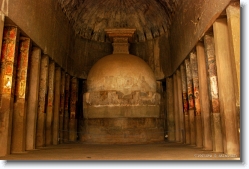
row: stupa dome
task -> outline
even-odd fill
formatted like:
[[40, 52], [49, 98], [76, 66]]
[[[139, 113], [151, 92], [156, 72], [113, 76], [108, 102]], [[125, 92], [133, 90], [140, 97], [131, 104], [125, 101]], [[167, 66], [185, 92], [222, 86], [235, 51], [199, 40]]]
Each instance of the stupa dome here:
[[111, 54], [113, 55], [108, 55], [99, 60], [91, 69], [88, 75], [87, 82], [88, 92], [99, 91], [109, 91], [114, 90], [119, 91], [125, 94], [129, 94], [133, 91], [156, 92], [156, 80], [154, 75], [151, 69], [147, 64], [147, 63], [140, 58], [136, 56], [128, 54]]

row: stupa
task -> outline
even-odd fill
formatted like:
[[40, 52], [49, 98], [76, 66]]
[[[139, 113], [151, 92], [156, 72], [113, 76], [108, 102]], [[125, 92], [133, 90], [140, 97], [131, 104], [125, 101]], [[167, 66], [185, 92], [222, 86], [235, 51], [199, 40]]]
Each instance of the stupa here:
[[135, 29], [106, 29], [105, 31], [113, 43], [113, 54], [104, 57], [97, 61], [90, 71], [87, 78], [87, 91], [84, 95], [83, 104], [84, 130], [80, 140], [93, 143], [143, 143], [163, 141], [164, 137], [163, 130], [163, 124], [159, 117], [160, 113], [160, 94], [156, 92], [156, 80], [153, 72], [146, 62], [137, 56], [129, 54], [129, 41], [131, 41]]

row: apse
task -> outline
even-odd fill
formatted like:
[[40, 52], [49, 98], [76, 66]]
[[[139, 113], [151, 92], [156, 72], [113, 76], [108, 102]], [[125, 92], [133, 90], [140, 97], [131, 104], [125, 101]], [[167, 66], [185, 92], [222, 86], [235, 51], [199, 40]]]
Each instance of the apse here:
[[98, 143], [142, 143], [163, 141], [163, 124], [160, 118], [160, 94], [156, 92], [156, 79], [153, 72], [146, 62], [137, 56], [129, 54], [129, 42], [132, 38], [135, 29], [105, 29], [106, 33], [113, 43], [113, 54], [105, 56], [94, 64], [89, 73], [87, 79], [87, 91], [84, 95], [83, 104], [84, 128], [80, 139], [85, 142]]

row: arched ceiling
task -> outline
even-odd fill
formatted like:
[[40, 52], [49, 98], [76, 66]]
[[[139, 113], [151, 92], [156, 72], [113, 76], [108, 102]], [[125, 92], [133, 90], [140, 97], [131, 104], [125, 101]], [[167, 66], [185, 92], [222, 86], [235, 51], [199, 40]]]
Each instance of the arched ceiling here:
[[178, 6], [181, 1], [179, 0], [57, 0], [72, 25], [75, 33], [84, 38], [97, 41], [104, 42], [109, 41], [104, 31], [105, 28], [136, 28], [134, 39], [136, 42], [140, 42], [152, 39], [159, 36], [163, 34], [168, 34], [172, 19], [176, 10]]

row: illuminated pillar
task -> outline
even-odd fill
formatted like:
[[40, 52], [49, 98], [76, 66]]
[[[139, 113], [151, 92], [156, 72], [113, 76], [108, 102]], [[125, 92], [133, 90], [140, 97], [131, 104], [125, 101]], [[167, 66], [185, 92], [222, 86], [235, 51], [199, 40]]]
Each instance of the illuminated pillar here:
[[53, 145], [57, 145], [59, 140], [58, 141], [59, 137], [59, 120], [60, 104], [60, 93], [61, 89], [60, 91], [61, 81], [61, 69], [60, 67], [56, 67], [55, 70], [55, 81], [54, 98], [54, 104], [53, 121], [53, 130], [52, 135]]
[[32, 50], [31, 54], [30, 61], [28, 84], [27, 106], [27, 117], [26, 136], [26, 150], [31, 150], [35, 149], [36, 131], [37, 113], [39, 88], [40, 70], [41, 53], [41, 49], [34, 47]]
[[30, 50], [31, 42], [29, 38], [21, 37], [19, 41], [19, 48], [17, 60], [17, 71], [15, 93], [15, 98], [13, 114], [12, 129], [11, 151], [11, 153], [19, 152], [23, 152], [25, 151], [26, 141], [26, 126], [27, 122], [26, 117], [27, 103], [26, 105], [27, 95], [27, 77], [29, 61]]
[[15, 86], [16, 68], [17, 51], [18, 47], [17, 45], [19, 34], [18, 30], [16, 27], [8, 26], [9, 27], [4, 27], [3, 36], [1, 56], [0, 65], [1, 65], [0, 74], [0, 80], [1, 78], [0, 85], [0, 147], [1, 145], [0, 152], [0, 156], [4, 156], [8, 154], [10, 154], [11, 142], [12, 120], [13, 111], [14, 97]]
[[182, 99], [183, 107], [184, 121], [185, 137], [185, 142], [183, 143], [190, 144], [190, 136], [189, 123], [189, 119], [188, 102], [188, 97], [187, 88], [186, 73], [186, 69], [184, 64], [183, 63], [180, 67], [181, 72], [182, 88]]
[[46, 113], [46, 97], [47, 93], [48, 77], [49, 58], [47, 55], [43, 55], [41, 59], [41, 63], [40, 68], [41, 68], [40, 73], [40, 78], [39, 87], [40, 87], [39, 91], [39, 95], [38, 99], [39, 99], [37, 115], [37, 119], [36, 136], [36, 147], [41, 147], [45, 146], [45, 131]]
[[46, 131], [46, 135], [45, 139], [46, 141], [46, 145], [51, 145], [52, 143], [52, 125], [53, 121], [54, 105], [54, 92], [55, 74], [55, 65], [54, 61], [50, 61], [49, 65], [48, 80], [48, 100], [46, 110], [46, 126], [45, 124]]
[[167, 100], [167, 120], [168, 136], [168, 141], [175, 141], [175, 128], [174, 111], [174, 104], [173, 93], [174, 95], [173, 90], [173, 79], [172, 77], [168, 77], [167, 79], [166, 77], [166, 84]]
[[211, 108], [212, 113], [211, 116], [212, 137], [213, 143], [212, 141], [213, 147], [213, 151], [216, 152], [223, 152], [222, 130], [221, 121], [220, 109], [219, 94], [217, 76], [217, 72], [215, 54], [214, 44], [214, 40], [212, 35], [205, 35], [204, 38], [205, 52], [207, 63], [208, 68], [209, 88], [210, 92]]
[[198, 147], [202, 147], [203, 143], [202, 142], [202, 129], [201, 114], [201, 110], [199, 94], [199, 83], [198, 72], [197, 57], [195, 52], [191, 52], [190, 55], [190, 60], [191, 70], [193, 81], [194, 95], [195, 111], [195, 115], [196, 139], [196, 146]]
[[208, 85], [207, 70], [205, 54], [204, 50], [204, 46], [202, 42], [198, 42], [197, 46], [196, 47], [197, 56], [198, 68], [199, 88], [199, 92], [201, 109], [202, 124], [203, 124], [202, 128], [203, 134], [202, 133], [203, 139], [203, 149], [206, 150], [212, 150], [212, 138], [211, 121], [211, 117], [210, 104], [209, 100], [210, 100], [209, 96]]
[[181, 74], [180, 70], [177, 70], [176, 73], [177, 82], [177, 86], [178, 102], [178, 108], [179, 124], [180, 140], [180, 142], [184, 143], [185, 138], [184, 123], [183, 114], [184, 116], [183, 112], [183, 108], [182, 95], [182, 87]]
[[194, 101], [193, 84], [192, 74], [191, 72], [190, 63], [189, 59], [185, 59], [186, 72], [187, 78], [188, 95], [189, 109], [189, 120], [190, 136], [190, 143], [191, 145], [195, 145], [196, 143], [196, 133], [195, 129], [196, 129], [195, 125], [195, 121], [194, 106]]
[[239, 128], [240, 126], [240, 2], [238, 1], [236, 2], [232, 2], [226, 9], [227, 19], [229, 36], [231, 53], [231, 59], [232, 67], [234, 71], [233, 72], [234, 83], [236, 100], [237, 117], [238, 123]]
[[178, 142], [180, 141], [180, 135], [179, 120], [179, 111], [178, 96], [178, 91], [177, 78], [176, 73], [174, 73], [173, 77], [173, 81], [174, 97], [174, 110], [175, 126], [175, 141]]
[[215, 48], [215, 52], [217, 67], [217, 72], [219, 91], [219, 95], [221, 115], [222, 122], [223, 136], [223, 141], [224, 153], [230, 154], [234, 154], [239, 155], [240, 151], [239, 137], [238, 130], [236, 108], [236, 101], [234, 83], [233, 74], [235, 70], [232, 69], [231, 58], [228, 29], [227, 23], [227, 19], [226, 18], [222, 19], [218, 19], [214, 22], [213, 26], [214, 36]]

